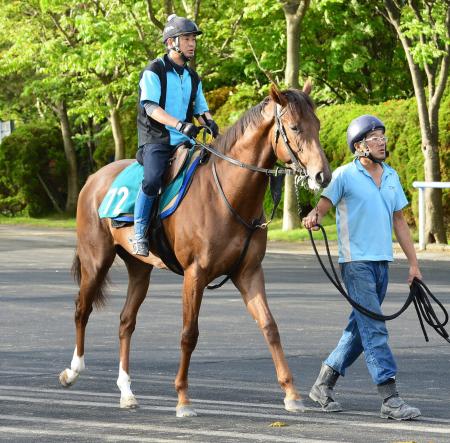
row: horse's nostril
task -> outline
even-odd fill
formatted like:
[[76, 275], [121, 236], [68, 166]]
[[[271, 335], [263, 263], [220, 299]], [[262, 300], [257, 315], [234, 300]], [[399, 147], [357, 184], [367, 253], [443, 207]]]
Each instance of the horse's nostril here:
[[320, 185], [322, 185], [324, 180], [324, 175], [322, 171], [321, 171], [317, 173], [315, 177], [316, 182]]

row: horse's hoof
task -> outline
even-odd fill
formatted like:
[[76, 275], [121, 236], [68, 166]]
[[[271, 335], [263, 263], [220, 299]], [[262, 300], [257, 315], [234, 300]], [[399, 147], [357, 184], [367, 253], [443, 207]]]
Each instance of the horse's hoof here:
[[176, 417], [178, 418], [189, 417], [193, 417], [197, 416], [197, 414], [194, 408], [190, 405], [184, 405], [176, 408]]
[[60, 373], [59, 378], [60, 384], [64, 387], [69, 387], [73, 385], [77, 379], [79, 374], [75, 372], [70, 369], [65, 369]]
[[305, 412], [306, 408], [302, 400], [300, 399], [284, 399], [285, 409], [290, 412]]
[[138, 401], [134, 395], [126, 397], [121, 397], [120, 400], [120, 408], [129, 409], [135, 409], [139, 407]]

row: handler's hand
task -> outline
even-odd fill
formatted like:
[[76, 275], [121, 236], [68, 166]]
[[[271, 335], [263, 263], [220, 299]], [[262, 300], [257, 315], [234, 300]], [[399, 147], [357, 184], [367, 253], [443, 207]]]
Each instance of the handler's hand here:
[[414, 278], [417, 278], [421, 280], [423, 279], [422, 275], [418, 266], [410, 266], [409, 271], [408, 280], [408, 284], [411, 285], [413, 281]]
[[315, 231], [319, 230], [318, 223], [318, 216], [317, 214], [314, 210], [313, 212], [308, 214], [307, 216], [302, 219], [302, 222], [305, 228], [311, 230], [311, 229]]

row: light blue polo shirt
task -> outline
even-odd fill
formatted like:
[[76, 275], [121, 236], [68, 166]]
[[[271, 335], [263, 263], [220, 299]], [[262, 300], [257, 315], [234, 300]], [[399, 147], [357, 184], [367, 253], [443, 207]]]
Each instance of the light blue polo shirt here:
[[328, 198], [336, 208], [336, 221], [338, 233], [339, 257], [339, 263], [362, 260], [373, 261], [393, 261], [392, 241], [393, 221], [393, 213], [405, 207], [408, 203], [396, 171], [386, 164], [382, 163], [383, 171], [380, 188], [378, 188], [371, 176], [357, 158], [352, 162], [334, 170], [331, 182], [321, 195]]
[[[167, 70], [167, 86], [165, 108], [166, 112], [181, 121], [185, 121], [190, 99], [192, 85], [191, 76], [186, 68], [181, 76], [176, 73], [174, 69]], [[157, 74], [147, 69], [143, 74], [139, 84], [141, 91], [140, 102], [142, 107], [145, 101], [159, 102], [161, 94], [161, 88], [160, 81]], [[194, 106], [194, 115], [198, 114], [202, 114], [208, 111], [207, 103], [202, 90], [201, 80], [199, 83]], [[167, 125], [165, 126], [169, 133], [170, 143], [173, 146], [190, 139], [182, 134], [173, 127]]]

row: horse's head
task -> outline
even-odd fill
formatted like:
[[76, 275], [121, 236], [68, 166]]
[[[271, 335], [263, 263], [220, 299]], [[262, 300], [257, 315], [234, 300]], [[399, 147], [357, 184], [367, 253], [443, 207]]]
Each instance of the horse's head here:
[[270, 97], [273, 104], [273, 113], [275, 121], [272, 132], [272, 144], [275, 155], [280, 160], [286, 163], [299, 174], [307, 175], [308, 187], [313, 191], [327, 186], [331, 179], [331, 173], [329, 165], [320, 143], [319, 138], [320, 123], [314, 111], [314, 105], [309, 95], [311, 88], [311, 83], [307, 82], [302, 91], [294, 89], [281, 91], [273, 85], [270, 92]]

